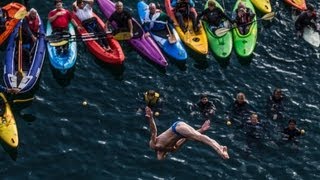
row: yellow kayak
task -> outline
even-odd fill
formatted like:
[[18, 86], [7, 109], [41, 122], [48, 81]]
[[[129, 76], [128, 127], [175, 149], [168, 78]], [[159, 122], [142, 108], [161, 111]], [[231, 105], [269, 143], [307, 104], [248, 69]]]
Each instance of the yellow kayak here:
[[[198, 53], [203, 54], [207, 54], [208, 52], [208, 43], [205, 31], [203, 27], [202, 28], [202, 24], [198, 32], [194, 32], [192, 22], [190, 18], [189, 17], [189, 22], [188, 19], [184, 19], [187, 30], [185, 34], [180, 27], [181, 26], [175, 26], [175, 28], [182, 41], [190, 48]], [[174, 14], [174, 9], [171, 5], [171, 0], [165, 0], [165, 5], [166, 11], [168, 15], [172, 20], [174, 24], [178, 24], [178, 22]], [[193, 11], [196, 13], [194, 8], [191, 8], [191, 11]]]
[[18, 133], [16, 124], [15, 119], [12, 112], [9, 104], [6, 98], [3, 93], [0, 93], [1, 100], [4, 102], [4, 111], [3, 115], [0, 115], [0, 139], [7, 145], [13, 148], [15, 148], [17, 147], [19, 142], [18, 137]]
[[270, 13], [272, 10], [270, 0], [251, 0], [251, 1], [256, 8], [260, 11], [264, 13]]

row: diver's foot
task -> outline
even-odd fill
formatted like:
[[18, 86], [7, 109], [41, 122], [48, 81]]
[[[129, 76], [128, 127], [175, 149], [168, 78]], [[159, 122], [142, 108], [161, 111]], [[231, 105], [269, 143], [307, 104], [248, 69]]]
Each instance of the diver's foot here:
[[221, 146], [219, 151], [219, 155], [224, 159], [229, 159], [229, 156], [227, 150], [228, 152], [228, 150], [227, 146]]

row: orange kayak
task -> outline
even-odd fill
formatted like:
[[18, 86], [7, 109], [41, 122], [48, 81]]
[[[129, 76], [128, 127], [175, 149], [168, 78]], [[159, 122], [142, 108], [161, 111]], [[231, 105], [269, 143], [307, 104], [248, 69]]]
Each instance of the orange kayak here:
[[8, 37], [12, 32], [19, 21], [18, 19], [14, 19], [14, 15], [17, 14], [15, 13], [21, 9], [25, 9], [25, 8], [22, 4], [16, 3], [10, 3], [5, 6], [2, 8], [8, 12], [9, 17], [6, 23], [6, 30], [2, 33], [0, 35], [0, 45], [4, 44], [3, 43]]
[[284, 0], [286, 3], [302, 11], [307, 10], [306, 3], [306, 1], [304, 0]]

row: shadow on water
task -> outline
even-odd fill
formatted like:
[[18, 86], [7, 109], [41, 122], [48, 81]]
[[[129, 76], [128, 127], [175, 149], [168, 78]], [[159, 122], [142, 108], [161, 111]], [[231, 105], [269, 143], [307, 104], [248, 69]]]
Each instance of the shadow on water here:
[[67, 71], [66, 73], [62, 73], [62, 72], [56, 69], [50, 64], [50, 68], [52, 72], [53, 76], [56, 81], [60, 86], [65, 87], [69, 85], [74, 76], [75, 66], [68, 70]]
[[186, 71], [187, 67], [186, 64], [188, 60], [188, 57], [187, 60], [177, 60], [173, 58], [169, 57], [167, 59], [169, 64], [171, 65], [172, 64], [179, 68], [181, 71]]
[[10, 147], [2, 141], [0, 141], [0, 143], [3, 148], [8, 154], [11, 158], [12, 160], [16, 161], [18, 155], [17, 148], [14, 148]]
[[203, 70], [209, 67], [209, 64], [207, 59], [207, 55], [196, 53], [197, 52], [190, 50], [192, 49], [188, 49], [188, 53], [191, 58], [195, 60], [194, 67], [198, 69]]
[[220, 58], [214, 55], [213, 56], [216, 60], [222, 69], [223, 68], [227, 68], [228, 65], [229, 67], [230, 61], [230, 56], [227, 58]]
[[125, 68], [124, 64], [110, 64], [102, 61], [97, 58], [94, 58], [95, 63], [97, 64], [104, 69], [108, 71], [114, 76], [116, 80], [121, 80], [123, 79], [123, 75]]
[[251, 64], [249, 63], [251, 63], [253, 58], [253, 54], [251, 55], [250, 56], [245, 58], [237, 56], [237, 58], [240, 64], [246, 66]]

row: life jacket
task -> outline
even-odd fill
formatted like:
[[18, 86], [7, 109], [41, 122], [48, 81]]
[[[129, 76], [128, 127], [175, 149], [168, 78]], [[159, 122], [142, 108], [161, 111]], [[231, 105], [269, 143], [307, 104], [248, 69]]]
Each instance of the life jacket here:
[[40, 22], [38, 16], [34, 19], [32, 19], [28, 16], [26, 16], [26, 19], [29, 27], [33, 34], [34, 33], [38, 33], [39, 29], [39, 26]]
[[237, 13], [237, 17], [236, 15], [237, 21], [237, 23], [240, 24], [245, 24], [251, 21], [250, 12], [249, 14], [246, 8], [245, 10], [247, 11], [244, 11], [241, 17], [238, 16], [239, 10], [238, 8]]
[[1, 7], [0, 8], [0, 34], [6, 30], [6, 19], [5, 14]]
[[158, 101], [160, 97], [160, 94], [159, 93], [155, 93], [155, 95], [153, 99], [149, 99], [148, 97], [148, 93], [146, 92], [144, 95], [144, 99], [147, 105], [153, 106], [156, 105], [156, 104]]
[[153, 29], [155, 25], [157, 25], [155, 29], [157, 29], [158, 31], [159, 28], [164, 29], [162, 28], [161, 28], [162, 26], [164, 27], [164, 25], [161, 26], [160, 28], [157, 24], [160, 24], [158, 23], [155, 24], [155, 20], [156, 22], [157, 20], [160, 16], [161, 14], [161, 10], [157, 9], [155, 13], [152, 15], [151, 16], [149, 11], [148, 10], [145, 16], [144, 22], [145, 21], [147, 23], [149, 23], [149, 29]]

